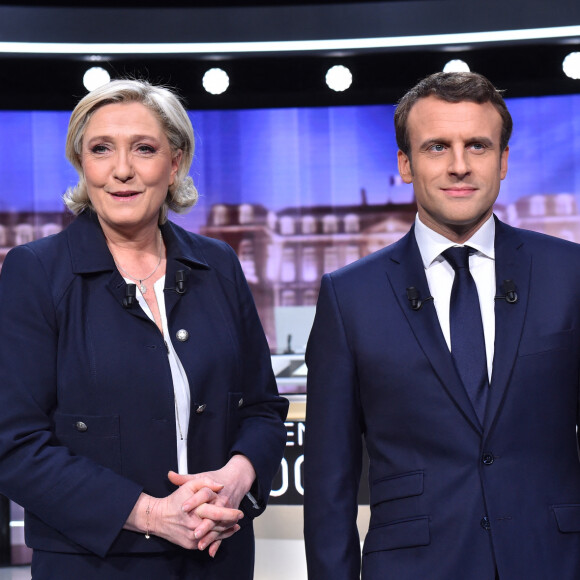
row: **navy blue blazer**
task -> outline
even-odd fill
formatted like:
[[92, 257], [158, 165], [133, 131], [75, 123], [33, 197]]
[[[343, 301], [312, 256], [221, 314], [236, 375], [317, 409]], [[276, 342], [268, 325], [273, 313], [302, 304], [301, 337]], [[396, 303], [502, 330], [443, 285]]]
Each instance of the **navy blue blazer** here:
[[[168, 470], [177, 470], [176, 435], [173, 386], [163, 336], [136, 302], [130, 309], [123, 306], [126, 284], [116, 268], [95, 214], [85, 211], [62, 233], [14, 249], [6, 256], [0, 279], [0, 491], [26, 508], [26, 541], [31, 548], [60, 552], [110, 554], [162, 551], [177, 548], [163, 539], [121, 530], [141, 491], [163, 498], [176, 489], [167, 479]], [[160, 227], [167, 250], [165, 297], [170, 335], [189, 379], [192, 407], [188, 436], [190, 473], [221, 468], [234, 453], [247, 455], [258, 474], [254, 490], [260, 509], [246, 509], [246, 517], [240, 523], [251, 528], [251, 518], [263, 511], [284, 450], [287, 401], [278, 396], [267, 345], [248, 286], [234, 252], [227, 244], [190, 233], [169, 222]], [[217, 556], [231, 559], [232, 570], [240, 570], [240, 563], [253, 557], [251, 529], [224, 541]], [[179, 269], [185, 273], [185, 294], [175, 292], [175, 277]], [[185, 343], [174, 338], [180, 328], [190, 333]], [[86, 424], [86, 431], [76, 428], [79, 421]], [[204, 552], [199, 558], [210, 560]]]
[[305, 454], [305, 535], [309, 577], [314, 580], [356, 580], [361, 568], [360, 544], [355, 522], [363, 442], [369, 455], [370, 525], [362, 550], [362, 580], [494, 580], [496, 566], [501, 580], [577, 580], [580, 576], [580, 469], [577, 435], [580, 365], [580, 245], [513, 228], [496, 221], [496, 296], [505, 295], [501, 284], [508, 279], [516, 282], [518, 302], [495, 298], [495, 352], [485, 424], [481, 426], [455, 369], [431, 300], [419, 311], [412, 310], [405, 289], [414, 285], [424, 299], [430, 293], [413, 230], [398, 242], [324, 278], [306, 358], [309, 370]]

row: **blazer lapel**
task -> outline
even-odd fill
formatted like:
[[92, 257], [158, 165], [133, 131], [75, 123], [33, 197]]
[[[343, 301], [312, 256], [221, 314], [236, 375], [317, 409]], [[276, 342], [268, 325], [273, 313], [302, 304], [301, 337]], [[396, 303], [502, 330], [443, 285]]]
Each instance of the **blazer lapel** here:
[[191, 247], [191, 239], [184, 239], [182, 234], [176, 229], [170, 221], [160, 227], [167, 250], [167, 261], [165, 285], [164, 291], [166, 312], [168, 318], [181, 299], [186, 293], [195, 291], [198, 284], [207, 277], [210, 268], [201, 250], [197, 247]]
[[[532, 257], [523, 247], [523, 243], [516, 230], [496, 220], [495, 260], [496, 280], [495, 321], [495, 336], [493, 368], [485, 422], [486, 432], [492, 427], [506, 393], [515, 362], [524, 324], [528, 301]], [[515, 284], [517, 295], [517, 302], [509, 303], [503, 297], [506, 293], [503, 286], [505, 280], [511, 280]]]
[[389, 250], [390, 259], [387, 263], [387, 275], [398, 302], [420, 346], [445, 390], [464, 416], [478, 432], [482, 433], [482, 428], [464, 387], [456, 371], [440, 326], [433, 300], [426, 301], [420, 310], [413, 310], [407, 297], [407, 288], [415, 287], [418, 291], [421, 300], [431, 297], [419, 249], [415, 238], [413, 226], [408, 234]]
[[90, 210], [86, 210], [75, 219], [67, 229], [73, 273], [82, 275], [111, 273], [106, 283], [108, 289], [125, 312], [144, 320], [150, 320], [138, 303], [136, 297], [131, 308], [123, 308], [127, 285], [117, 269], [108, 247], [96, 214]]

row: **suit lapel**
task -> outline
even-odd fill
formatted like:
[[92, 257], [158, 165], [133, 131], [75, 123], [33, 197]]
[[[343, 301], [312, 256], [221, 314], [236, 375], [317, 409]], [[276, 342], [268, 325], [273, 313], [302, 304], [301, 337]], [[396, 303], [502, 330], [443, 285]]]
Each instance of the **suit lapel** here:
[[[88, 210], [77, 217], [67, 229], [73, 272], [77, 274], [91, 274], [111, 272], [106, 286], [122, 307], [126, 293], [126, 284], [116, 267], [95, 213]], [[197, 245], [193, 246], [188, 234], [170, 222], [167, 222], [160, 227], [167, 250], [167, 263], [165, 289], [166, 312], [168, 317], [182, 295], [175, 291], [177, 270], [183, 271], [185, 276], [184, 287], [185, 291], [191, 290], [196, 275], [201, 276], [210, 269], [201, 250]], [[130, 314], [144, 320], [151, 321], [135, 299], [134, 306], [123, 309]]]
[[[90, 210], [86, 210], [70, 224], [66, 231], [68, 238], [73, 273], [82, 275], [111, 273], [106, 282], [107, 287], [122, 308], [126, 292], [126, 283], [118, 271], [108, 247], [96, 214]], [[128, 313], [143, 319], [150, 320], [135, 299], [134, 305], [130, 308], [124, 308]]]
[[477, 431], [481, 433], [482, 428], [464, 387], [456, 371], [439, 323], [433, 300], [428, 300], [419, 311], [412, 310], [407, 295], [407, 288], [413, 286], [418, 290], [420, 298], [424, 300], [431, 295], [429, 289], [419, 249], [415, 237], [414, 228], [391, 249], [387, 266], [387, 275], [398, 302], [419, 344], [444, 388], [461, 412]]
[[[191, 249], [191, 240], [184, 239], [182, 233], [169, 221], [160, 227], [167, 250], [167, 257], [166, 276], [164, 292], [166, 312], [169, 321], [172, 312], [185, 293], [195, 291], [196, 286], [201, 280], [206, 278], [210, 268], [202, 252], [197, 248]], [[181, 272], [183, 279], [183, 285], [180, 293], [177, 288], [177, 272]]]
[[510, 304], [505, 299], [495, 298], [495, 337], [493, 370], [486, 413], [485, 426], [487, 432], [492, 426], [504, 398], [516, 358], [527, 309], [531, 270], [531, 256], [523, 249], [523, 244], [516, 230], [496, 220], [495, 262], [496, 278], [496, 297], [506, 295], [502, 287], [505, 280], [511, 280], [515, 283], [518, 299], [516, 303]]

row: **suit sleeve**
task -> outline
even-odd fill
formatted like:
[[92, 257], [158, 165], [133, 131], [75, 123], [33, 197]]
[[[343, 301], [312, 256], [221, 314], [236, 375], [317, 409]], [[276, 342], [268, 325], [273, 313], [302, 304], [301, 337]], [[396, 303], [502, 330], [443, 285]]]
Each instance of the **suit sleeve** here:
[[304, 508], [306, 553], [309, 578], [320, 580], [358, 580], [360, 575], [360, 542], [356, 524], [358, 490], [361, 472], [362, 452], [362, 425], [355, 360], [348, 343], [342, 316], [331, 276], [325, 275], [322, 280], [314, 324], [308, 343], [306, 359], [308, 369], [304, 477]]
[[18, 247], [10, 252], [5, 260], [0, 278], [0, 491], [24, 507], [73, 543], [100, 556], [104, 556], [122, 528], [141, 491], [140, 486], [86, 458], [74, 455], [55, 439], [52, 416], [56, 407], [58, 394], [57, 376], [59, 343], [68, 339], [59, 335], [55, 306], [58, 297], [53, 296], [50, 279], [33, 251], [27, 247]]
[[272, 368], [269, 348], [255, 305], [253, 298], [236, 255], [232, 252], [232, 258], [235, 264], [241, 322], [242, 344], [242, 380], [243, 402], [240, 411], [240, 420], [237, 435], [231, 454], [243, 454], [250, 460], [256, 472], [256, 480], [251, 491], [257, 502], [258, 508], [245, 498], [241, 507], [250, 519], [264, 512], [271, 489], [273, 479], [279, 468], [284, 451], [286, 439], [286, 432], [284, 424], [289, 404], [287, 399], [279, 396]]

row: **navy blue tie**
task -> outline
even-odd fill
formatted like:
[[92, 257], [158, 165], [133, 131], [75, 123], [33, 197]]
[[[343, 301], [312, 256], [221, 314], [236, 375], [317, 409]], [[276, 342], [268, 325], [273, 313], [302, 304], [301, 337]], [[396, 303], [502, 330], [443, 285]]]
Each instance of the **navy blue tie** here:
[[469, 254], [475, 252], [471, 247], [452, 247], [441, 253], [455, 271], [455, 275], [450, 298], [450, 322], [451, 352], [454, 363], [482, 426], [484, 421], [486, 404], [489, 387], [484, 334], [479, 301], [476, 285], [469, 269]]

